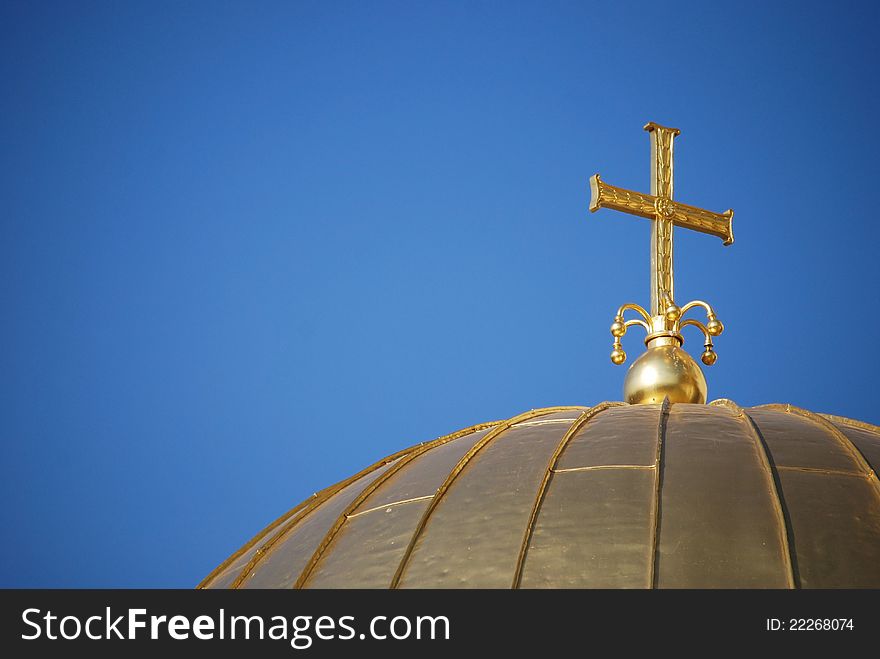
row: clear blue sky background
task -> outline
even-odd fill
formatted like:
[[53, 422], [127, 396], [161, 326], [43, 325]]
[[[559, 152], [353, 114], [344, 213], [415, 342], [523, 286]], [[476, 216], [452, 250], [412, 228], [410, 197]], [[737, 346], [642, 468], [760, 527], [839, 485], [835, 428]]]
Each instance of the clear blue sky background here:
[[[610, 365], [608, 325], [618, 304], [648, 301], [648, 222], [608, 211], [588, 215], [588, 176], [598, 171], [609, 182], [647, 192], [649, 184], [648, 119], [683, 129], [676, 143], [676, 198], [715, 210], [735, 208], [735, 246], [704, 235], [676, 231], [677, 298], [704, 298], [715, 304], [729, 331], [718, 340], [719, 363], [708, 372], [710, 398], [729, 397], [744, 406], [777, 401], [880, 423], [877, 405], [878, 247], [878, 11], [875, 3], [398, 2], [4, 2], [0, 11], [0, 295], [2, 300], [0, 586], [192, 586], [263, 526], [313, 492], [396, 450], [473, 424], [552, 404], [591, 404], [620, 397], [625, 369]], [[638, 355], [642, 339], [632, 335], [625, 346]]]

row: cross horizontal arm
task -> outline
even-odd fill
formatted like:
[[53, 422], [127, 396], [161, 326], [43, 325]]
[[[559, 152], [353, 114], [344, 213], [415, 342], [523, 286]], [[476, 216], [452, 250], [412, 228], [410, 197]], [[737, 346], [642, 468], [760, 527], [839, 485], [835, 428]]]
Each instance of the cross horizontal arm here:
[[631, 191], [608, 184], [601, 180], [597, 173], [590, 178], [591, 196], [589, 209], [592, 213], [603, 207], [651, 219], [656, 219], [656, 198], [651, 195]]
[[732, 226], [733, 210], [729, 209], [720, 214], [677, 202], [671, 202], [674, 209], [672, 220], [675, 225], [716, 236], [722, 239], [724, 245], [731, 245], [734, 241]]
[[722, 238], [726, 246], [733, 243], [732, 223], [733, 211], [728, 210], [721, 214], [716, 213], [670, 200], [665, 202], [664, 208], [669, 210], [658, 218], [658, 198], [652, 195], [631, 191], [605, 183], [598, 174], [590, 177], [591, 198], [589, 209], [592, 213], [603, 207], [651, 219], [670, 219], [675, 225]]

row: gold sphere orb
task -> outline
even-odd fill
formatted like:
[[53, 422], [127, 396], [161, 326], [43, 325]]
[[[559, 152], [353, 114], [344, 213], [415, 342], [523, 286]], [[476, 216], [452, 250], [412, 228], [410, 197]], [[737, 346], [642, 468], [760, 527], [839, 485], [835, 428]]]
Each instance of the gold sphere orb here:
[[612, 363], [616, 365], [620, 365], [624, 363], [626, 359], [626, 353], [622, 349], [616, 348], [611, 351], [611, 359]]
[[681, 309], [677, 305], [673, 304], [666, 308], [665, 313], [666, 319], [671, 322], [677, 321], [681, 316]]
[[714, 320], [709, 321], [706, 327], [708, 332], [711, 336], [718, 336], [722, 334], [724, 327], [722, 323], [716, 319], [712, 319]]
[[629, 404], [642, 404], [661, 403], [665, 397], [669, 397], [671, 403], [693, 403], [704, 404], [707, 399], [707, 388], [706, 381], [701, 369], [688, 353], [679, 347], [666, 345], [650, 348], [635, 361], [628, 370], [624, 384], [624, 399]]
[[614, 322], [611, 326], [611, 335], [618, 338], [623, 336], [626, 332], [626, 327], [624, 323], [618, 322]]
[[708, 366], [713, 365], [717, 360], [717, 353], [710, 350], [706, 350], [701, 356], [701, 361]]

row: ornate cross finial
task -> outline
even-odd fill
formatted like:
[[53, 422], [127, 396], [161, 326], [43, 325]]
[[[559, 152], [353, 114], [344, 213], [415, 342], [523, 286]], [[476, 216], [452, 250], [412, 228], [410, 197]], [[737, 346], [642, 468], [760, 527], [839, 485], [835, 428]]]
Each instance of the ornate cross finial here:
[[[627, 376], [625, 394], [629, 402], [661, 402], [666, 395], [674, 402], [705, 402], [706, 394], [705, 380], [699, 368], [680, 347], [684, 341], [680, 331], [686, 326], [695, 326], [703, 333], [705, 340], [702, 360], [705, 365], [713, 365], [717, 359], [711, 338], [722, 334], [723, 326], [710, 305], [700, 300], [695, 300], [679, 307], [674, 298], [673, 263], [673, 227], [678, 226], [720, 237], [726, 246], [733, 243], [732, 222], [733, 210], [720, 214], [673, 201], [673, 140], [681, 131], [650, 122], [643, 127], [651, 135], [651, 195], [640, 193], [606, 184], [597, 174], [590, 178], [591, 195], [590, 212], [604, 207], [647, 218], [652, 221], [651, 244], [651, 293], [650, 314], [639, 305], [630, 303], [620, 306], [611, 328], [614, 343], [611, 358], [613, 363], [622, 364], [627, 358], [620, 341], [629, 326], [639, 325], [645, 328], [647, 335], [645, 342], [649, 350], [633, 364]], [[695, 307], [703, 307], [708, 315], [706, 325], [695, 319], [682, 319], [686, 312]], [[624, 320], [624, 312], [634, 310], [641, 319]]]

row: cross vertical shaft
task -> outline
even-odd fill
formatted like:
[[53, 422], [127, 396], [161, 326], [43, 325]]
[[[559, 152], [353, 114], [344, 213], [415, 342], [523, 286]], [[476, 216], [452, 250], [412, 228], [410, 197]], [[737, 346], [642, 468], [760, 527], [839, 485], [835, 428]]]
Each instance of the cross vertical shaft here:
[[674, 208], [671, 202], [673, 197], [673, 138], [681, 133], [678, 129], [664, 127], [650, 122], [643, 128], [650, 133], [651, 145], [651, 195], [655, 197], [656, 214], [652, 222], [651, 243], [651, 316], [663, 314], [664, 302], [664, 294], [668, 294], [670, 300], [674, 300], [673, 263], [673, 220]]

